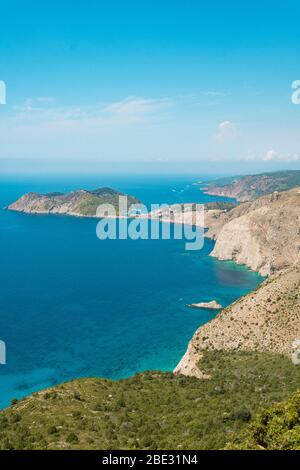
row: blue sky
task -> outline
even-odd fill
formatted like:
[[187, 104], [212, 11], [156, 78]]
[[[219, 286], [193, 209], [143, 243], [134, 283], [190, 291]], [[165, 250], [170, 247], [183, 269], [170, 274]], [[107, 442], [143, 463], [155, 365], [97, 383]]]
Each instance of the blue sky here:
[[292, 82], [300, 78], [300, 30], [299, 25], [300, 3], [295, 1], [236, 1], [164, 0], [56, 1], [11, 1], [1, 6], [0, 54], [0, 79], [5, 81], [7, 88], [7, 104], [0, 107], [0, 170], [51, 168], [58, 171], [88, 168], [145, 168], [155, 171], [233, 171], [257, 171], [261, 169], [300, 168], [300, 107], [291, 103]]

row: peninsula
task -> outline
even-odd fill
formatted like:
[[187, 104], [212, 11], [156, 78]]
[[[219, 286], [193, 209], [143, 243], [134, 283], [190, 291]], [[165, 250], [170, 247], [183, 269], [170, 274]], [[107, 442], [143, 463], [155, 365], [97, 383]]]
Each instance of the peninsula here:
[[97, 217], [97, 208], [102, 204], [110, 204], [114, 206], [118, 216], [118, 208], [119, 196], [127, 196], [128, 202], [128, 207], [132, 204], [138, 204], [141, 202], [136, 198], [110, 188], [105, 187], [89, 191], [80, 189], [66, 194], [55, 192], [54, 193], [42, 194], [31, 192], [23, 196], [15, 202], [8, 206], [8, 210], [32, 214], [56, 214], [83, 217]]
[[294, 171], [283, 171], [253, 175], [239, 176], [219, 179], [211, 183], [205, 183], [205, 193], [211, 195], [223, 196], [236, 199], [240, 202], [245, 202], [276, 191], [285, 191], [300, 186], [300, 170]]

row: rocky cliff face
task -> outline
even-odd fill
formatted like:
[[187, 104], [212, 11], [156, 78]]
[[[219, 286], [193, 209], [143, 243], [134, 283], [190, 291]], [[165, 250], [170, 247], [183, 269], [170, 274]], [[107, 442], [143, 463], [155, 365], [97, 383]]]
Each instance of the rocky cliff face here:
[[293, 342], [300, 338], [300, 265], [298, 264], [290, 269], [274, 274], [255, 291], [240, 299], [224, 310], [216, 317], [208, 323], [198, 329], [189, 344], [187, 351], [174, 371], [176, 373], [201, 378], [204, 374], [198, 369], [198, 364], [205, 350], [229, 350], [271, 352], [291, 356], [293, 349]]
[[[60, 214], [84, 217], [96, 217], [97, 208], [102, 204], [111, 204], [118, 209], [118, 197], [126, 195], [110, 188], [101, 188], [94, 191], [80, 190], [65, 194], [58, 193], [40, 194], [31, 192], [23, 196], [17, 201], [9, 206], [8, 210], [34, 214]], [[139, 200], [131, 196], [127, 196], [129, 205], [139, 203]]]
[[269, 352], [291, 355], [293, 341], [300, 338], [300, 189], [296, 188], [285, 192], [274, 193], [243, 204], [225, 213], [221, 213], [211, 224], [207, 235], [217, 241], [211, 255], [223, 260], [232, 260], [246, 265], [270, 277], [256, 291], [249, 294], [222, 311], [217, 317], [198, 330], [189, 344], [187, 351], [174, 372], [197, 377], [203, 376], [197, 365], [204, 350], [239, 350]]
[[226, 213], [222, 213], [210, 226], [207, 236], [217, 241], [211, 255], [222, 260], [233, 260], [238, 263], [245, 264], [252, 269], [258, 271], [263, 275], [268, 275], [278, 270], [287, 268], [300, 260], [300, 187], [291, 190], [262, 197], [252, 202], [242, 204]]

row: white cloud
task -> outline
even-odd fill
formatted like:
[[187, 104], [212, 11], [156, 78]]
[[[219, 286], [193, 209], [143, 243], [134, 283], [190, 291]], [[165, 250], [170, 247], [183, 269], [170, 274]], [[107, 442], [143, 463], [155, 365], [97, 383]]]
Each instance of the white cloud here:
[[13, 108], [14, 110], [19, 111], [32, 111], [37, 109], [41, 109], [41, 106], [51, 103], [55, 102], [55, 98], [51, 97], [41, 96], [42, 97], [32, 98], [30, 97], [25, 99], [24, 101], [21, 105], [15, 106]]
[[277, 152], [273, 149], [270, 150], [269, 149], [263, 158], [263, 161], [273, 161], [278, 159], [278, 157]]
[[[169, 119], [165, 112], [173, 103], [168, 99], [159, 99], [130, 97], [117, 102], [78, 106], [58, 106], [54, 100], [35, 98], [28, 98], [20, 105], [8, 109], [8, 114], [0, 116], [0, 139], [1, 143], [0, 160], [2, 155], [8, 156], [22, 154], [23, 158], [36, 156], [40, 157], [40, 149], [43, 149], [43, 157], [50, 156], [66, 156], [71, 158], [75, 155], [95, 155], [105, 159], [110, 155], [119, 156], [120, 154], [132, 159], [132, 155], [149, 153], [152, 144], [157, 154], [157, 142], [153, 143], [153, 132], [164, 136], [162, 128]], [[151, 131], [150, 126], [158, 122], [162, 124]]]
[[167, 98], [159, 99], [153, 99], [134, 97], [129, 97], [123, 100], [103, 105], [78, 106], [60, 107], [51, 105], [56, 99], [49, 97], [41, 97], [37, 98], [28, 98], [20, 105], [13, 107], [14, 114], [11, 117], [11, 122], [24, 125], [47, 123], [52, 123], [56, 121], [60, 123], [70, 123], [74, 121], [79, 121], [86, 124], [89, 121], [94, 124], [110, 124], [114, 122], [120, 124], [129, 124], [147, 118], [157, 116], [162, 112], [172, 106], [173, 102]]
[[46, 103], [51, 103], [55, 102], [55, 98], [54, 97], [46, 96], [42, 96], [37, 98], [36, 99], [37, 102]]
[[219, 124], [219, 131], [222, 132], [226, 131], [230, 129], [230, 130], [235, 129], [235, 128], [234, 124], [230, 121], [224, 121]]
[[236, 134], [236, 127], [233, 122], [232, 122], [228, 120], [226, 121], [222, 121], [219, 125], [218, 127], [217, 140], [221, 140], [222, 141], [235, 136]]
[[102, 110], [105, 112], [117, 115], [130, 116], [137, 116], [148, 115], [153, 114], [159, 111], [170, 107], [173, 103], [168, 99], [149, 99], [134, 97], [130, 97], [123, 100], [109, 104]]
[[279, 154], [273, 149], [270, 150], [269, 149], [263, 158], [263, 161], [270, 162], [295, 162], [300, 161], [300, 154], [295, 153]]
[[212, 97], [225, 97], [226, 95], [226, 93], [225, 92], [217, 91], [208, 91], [204, 93], [206, 94], [205, 95]]

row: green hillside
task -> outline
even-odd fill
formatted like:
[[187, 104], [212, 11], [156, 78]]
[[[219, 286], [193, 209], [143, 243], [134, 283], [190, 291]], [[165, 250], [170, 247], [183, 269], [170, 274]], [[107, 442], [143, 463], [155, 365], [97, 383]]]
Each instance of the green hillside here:
[[270, 354], [210, 351], [206, 353], [202, 361], [201, 368], [211, 375], [211, 379], [203, 380], [158, 372], [146, 372], [125, 380], [115, 381], [100, 379], [79, 379], [35, 394], [14, 404], [0, 413], [0, 449], [180, 449], [221, 449], [251, 422], [252, 416], [261, 409], [288, 397], [290, 393], [300, 388], [300, 368], [295, 367], [287, 357]]
[[263, 450], [300, 450], [300, 391], [298, 391], [286, 401], [275, 405], [262, 411], [253, 421], [247, 430], [236, 437], [234, 441], [226, 446], [229, 449], [243, 449], [248, 450], [252, 449]]

